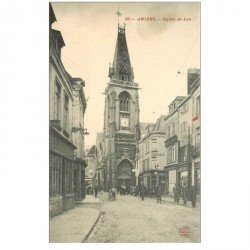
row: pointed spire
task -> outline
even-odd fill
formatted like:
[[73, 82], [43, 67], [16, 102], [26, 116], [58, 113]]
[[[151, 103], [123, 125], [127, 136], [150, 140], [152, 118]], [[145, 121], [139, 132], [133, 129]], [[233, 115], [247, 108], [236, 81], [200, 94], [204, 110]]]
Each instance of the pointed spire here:
[[117, 15], [118, 23], [118, 27], [119, 25], [119, 18], [122, 14], [120, 11], [120, 7], [118, 7], [118, 10], [114, 13]]
[[109, 69], [109, 75], [110, 79], [113, 79], [125, 81], [132, 81], [132, 83], [134, 79], [133, 70], [131, 66], [129, 54], [126, 40], [125, 27], [125, 23], [123, 27], [118, 24], [118, 33], [115, 51], [113, 63], [113, 67]]

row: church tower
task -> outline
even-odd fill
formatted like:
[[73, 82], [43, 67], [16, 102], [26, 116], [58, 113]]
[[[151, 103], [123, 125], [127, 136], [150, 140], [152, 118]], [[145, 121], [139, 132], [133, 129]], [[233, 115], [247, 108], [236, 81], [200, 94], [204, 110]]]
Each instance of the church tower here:
[[114, 186], [118, 188], [122, 186], [128, 187], [135, 184], [135, 174], [133, 170], [135, 167], [135, 161], [138, 143], [139, 143], [139, 105], [138, 84], [134, 82], [134, 75], [130, 60], [126, 39], [125, 28], [125, 23], [123, 28], [118, 23], [118, 33], [113, 63], [109, 68], [108, 76], [110, 80], [106, 87], [105, 94], [104, 127], [105, 151], [105, 158], [104, 163], [106, 171], [105, 172], [106, 186]]

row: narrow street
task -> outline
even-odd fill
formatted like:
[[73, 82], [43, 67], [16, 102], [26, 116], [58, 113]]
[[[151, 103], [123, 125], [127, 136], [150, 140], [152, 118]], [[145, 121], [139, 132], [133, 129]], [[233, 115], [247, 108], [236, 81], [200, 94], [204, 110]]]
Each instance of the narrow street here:
[[[132, 195], [120, 196], [118, 193], [116, 201], [108, 201], [106, 193], [99, 196], [104, 202], [103, 209], [104, 213], [88, 238], [86, 242], [89, 243], [102, 243], [114, 242], [118, 243], [155, 242], [200, 242], [200, 210], [167, 202], [158, 205], [154, 199], [147, 198], [143, 201], [138, 197], [130, 196]], [[181, 237], [178, 230], [186, 226], [189, 227], [191, 231], [191, 235], [188, 237]]]

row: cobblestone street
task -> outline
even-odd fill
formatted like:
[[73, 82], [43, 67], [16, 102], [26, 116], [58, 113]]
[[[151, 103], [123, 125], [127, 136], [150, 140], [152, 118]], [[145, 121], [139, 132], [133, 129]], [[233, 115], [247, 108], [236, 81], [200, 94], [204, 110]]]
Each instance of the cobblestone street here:
[[[200, 242], [200, 210], [167, 202], [158, 205], [154, 199], [147, 198], [143, 201], [138, 197], [128, 195], [124, 196], [117, 195], [117, 201], [107, 201], [107, 194], [101, 194], [100, 197], [104, 202], [103, 209], [104, 213], [86, 242], [89, 243], [108, 242], [112, 243], [139, 242], [143, 243], [152, 242]], [[179, 230], [185, 226], [189, 227], [191, 231], [191, 236], [184, 238], [179, 235]]]

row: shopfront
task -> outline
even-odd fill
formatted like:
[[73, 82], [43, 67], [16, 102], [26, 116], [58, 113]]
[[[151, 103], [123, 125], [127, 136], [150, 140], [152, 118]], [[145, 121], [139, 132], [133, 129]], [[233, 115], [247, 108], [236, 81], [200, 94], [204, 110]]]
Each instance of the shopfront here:
[[50, 135], [49, 142], [50, 144], [49, 161], [49, 206], [50, 216], [54, 216], [63, 212], [63, 210], [68, 210], [74, 207], [74, 185], [74, 150], [77, 148], [69, 141], [52, 128], [50, 131]]

